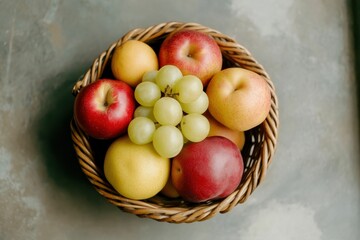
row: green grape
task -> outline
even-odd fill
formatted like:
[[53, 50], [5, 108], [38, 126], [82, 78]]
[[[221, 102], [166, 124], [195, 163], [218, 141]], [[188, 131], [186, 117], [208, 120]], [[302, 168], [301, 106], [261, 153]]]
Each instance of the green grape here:
[[174, 157], [179, 154], [183, 146], [183, 136], [181, 132], [177, 127], [173, 126], [160, 126], [159, 128], [155, 130], [153, 137], [153, 145], [158, 154], [163, 157], [170, 158]]
[[156, 76], [158, 72], [157, 70], [153, 70], [151, 71], [145, 72], [142, 78], [142, 82], [155, 82]]
[[135, 98], [138, 103], [143, 106], [150, 107], [154, 105], [157, 100], [161, 98], [161, 92], [159, 88], [155, 83], [151, 82], [142, 82], [136, 86], [134, 93]]
[[162, 125], [170, 125], [175, 126], [180, 123], [181, 119], [182, 119], [183, 113], [181, 106], [179, 102], [173, 98], [169, 97], [163, 97], [158, 100], [155, 104], [153, 109], [153, 113], [156, 120], [156, 121]]
[[181, 72], [176, 66], [170, 65], [166, 65], [162, 67], [161, 67], [157, 74], [155, 81], [156, 83], [159, 87], [161, 91], [165, 93], [165, 90], [168, 94], [170, 90], [171, 91], [172, 88], [175, 83], [183, 76]]
[[135, 110], [134, 113], [134, 118], [139, 117], [145, 117], [150, 119], [155, 122], [156, 121], [153, 115], [153, 107], [138, 106]]
[[209, 104], [209, 100], [207, 95], [205, 92], [201, 92], [203, 93], [194, 101], [189, 103], [180, 103], [182, 108], [184, 112], [189, 113], [194, 113], [203, 114], [207, 109]]
[[198, 77], [191, 75], [186, 75], [177, 81], [174, 87], [173, 91], [176, 95], [177, 100], [178, 100], [183, 103], [189, 103], [194, 101], [200, 96], [203, 91], [203, 85], [201, 81]]
[[[189, 141], [182, 133], [183, 138], [183, 142], [184, 144], [188, 142]], [[180, 124], [176, 126], [178, 127], [177, 128], [182, 132], [181, 128], [181, 124]]]
[[128, 126], [128, 135], [131, 141], [136, 144], [146, 144], [151, 142], [153, 138], [153, 135], [156, 129], [155, 126], [154, 122], [150, 119], [145, 117], [137, 117], [132, 120]]
[[183, 117], [182, 121], [181, 122], [181, 130], [183, 134], [189, 141], [194, 142], [199, 142], [203, 140], [208, 136], [210, 129], [210, 125], [208, 119], [204, 116], [200, 114], [195, 113], [191, 113]]

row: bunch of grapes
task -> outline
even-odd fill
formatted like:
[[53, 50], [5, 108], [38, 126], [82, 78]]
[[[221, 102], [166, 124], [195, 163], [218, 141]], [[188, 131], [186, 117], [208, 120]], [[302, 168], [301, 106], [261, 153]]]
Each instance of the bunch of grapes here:
[[185, 141], [198, 142], [206, 138], [209, 132], [210, 126], [207, 118], [202, 115], [208, 108], [208, 99], [207, 95], [203, 90], [203, 85], [200, 79], [192, 75], [183, 76], [181, 72], [176, 66], [171, 65], [167, 65], [156, 71], [150, 71], [145, 73], [141, 83], [136, 86], [134, 94], [136, 100], [139, 104], [134, 113], [134, 118], [130, 123], [128, 127], [128, 134], [131, 141], [136, 144], [147, 144], [152, 142], [154, 147], [158, 154], [164, 157], [171, 158], [177, 155], [181, 150]]

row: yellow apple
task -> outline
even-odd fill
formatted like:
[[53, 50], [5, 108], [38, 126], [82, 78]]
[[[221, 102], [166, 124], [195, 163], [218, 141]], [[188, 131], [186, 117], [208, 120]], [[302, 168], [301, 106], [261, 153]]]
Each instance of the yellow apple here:
[[270, 89], [265, 79], [257, 73], [238, 67], [234, 67], [225, 69], [215, 74], [209, 83], [206, 92], [209, 99], [209, 105], [208, 110], [215, 119], [227, 127], [234, 130], [241, 131], [245, 131], [257, 126], [265, 120], [270, 110], [271, 104], [271, 94]]
[[157, 56], [154, 50], [147, 44], [143, 42], [136, 40], [130, 40], [115, 48], [111, 63], [111, 67], [113, 75], [119, 80], [121, 80], [133, 87], [140, 83], [145, 72], [156, 70], [158, 69], [158, 61]]
[[233, 142], [238, 146], [239, 150], [242, 150], [245, 143], [245, 134], [243, 131], [239, 131], [230, 129], [222, 124], [212, 117], [210, 113], [208, 111], [204, 113], [204, 115], [208, 120], [210, 124], [210, 130], [208, 136], [208, 137], [215, 136], [221, 136], [227, 138]]
[[154, 196], [162, 190], [167, 182], [170, 172], [170, 159], [162, 157], [158, 154], [156, 152], [151, 143], [143, 145], [138, 145], [131, 142], [127, 135], [117, 139], [111, 144], [106, 153], [104, 163], [104, 173], [106, 178], [113, 187], [117, 191], [123, 196], [128, 198], [137, 200], [146, 199]]

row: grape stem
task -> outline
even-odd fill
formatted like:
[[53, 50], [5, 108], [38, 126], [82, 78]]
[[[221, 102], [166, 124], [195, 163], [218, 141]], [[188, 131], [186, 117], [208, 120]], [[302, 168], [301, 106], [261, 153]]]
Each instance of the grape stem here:
[[178, 93], [173, 93], [173, 90], [168, 84], [165, 88], [164, 92], [164, 96], [166, 97], [170, 97], [174, 98], [180, 94]]

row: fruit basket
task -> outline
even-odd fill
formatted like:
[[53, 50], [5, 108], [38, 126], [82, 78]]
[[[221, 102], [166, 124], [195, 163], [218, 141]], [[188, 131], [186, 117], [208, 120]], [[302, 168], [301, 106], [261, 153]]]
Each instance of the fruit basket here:
[[103, 77], [111, 75], [109, 68], [114, 49], [118, 46], [130, 40], [136, 40], [144, 42], [157, 49], [159, 45], [170, 33], [182, 29], [189, 29], [206, 33], [214, 38], [221, 50], [223, 61], [223, 68], [230, 67], [241, 67], [254, 72], [265, 78], [271, 93], [271, 104], [270, 111], [266, 118], [260, 125], [245, 132], [245, 145], [241, 151], [244, 163], [244, 172], [241, 182], [235, 191], [224, 199], [208, 201], [200, 203], [193, 203], [185, 201], [180, 198], [174, 199], [163, 196], [159, 194], [154, 197], [144, 200], [134, 200], [121, 196], [109, 183], [104, 175], [103, 164], [104, 150], [108, 146], [106, 141], [97, 141], [88, 136], [79, 126], [74, 117], [71, 123], [71, 132], [74, 149], [82, 170], [95, 189], [112, 204], [124, 211], [141, 217], [153, 219], [157, 221], [175, 223], [188, 223], [210, 219], [219, 213], [225, 213], [231, 210], [237, 205], [245, 202], [264, 179], [274, 154], [277, 140], [278, 118], [278, 104], [274, 86], [269, 76], [261, 64], [257, 62], [247, 49], [231, 38], [218, 31], [196, 23], [167, 22], [152, 26], [145, 29], [140, 28], [130, 31], [99, 55], [88, 70], [75, 84], [73, 88], [73, 95], [77, 95], [81, 89]]

